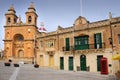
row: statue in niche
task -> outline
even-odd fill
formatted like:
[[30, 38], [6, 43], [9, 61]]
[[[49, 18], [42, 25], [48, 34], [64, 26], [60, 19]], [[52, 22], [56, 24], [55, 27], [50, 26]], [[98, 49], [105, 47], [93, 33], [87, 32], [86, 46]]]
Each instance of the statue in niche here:
[[21, 24], [22, 23], [21, 18], [19, 15], [18, 20], [18, 24]]

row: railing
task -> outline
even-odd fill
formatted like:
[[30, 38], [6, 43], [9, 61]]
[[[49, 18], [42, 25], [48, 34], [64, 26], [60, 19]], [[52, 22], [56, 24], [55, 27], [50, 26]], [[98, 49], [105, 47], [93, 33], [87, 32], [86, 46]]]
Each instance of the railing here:
[[105, 47], [105, 43], [100, 43], [96, 44], [91, 44], [81, 45], [77, 45], [73, 46], [63, 47], [63, 51], [69, 51], [78, 50], [82, 50], [95, 49], [104, 49]]

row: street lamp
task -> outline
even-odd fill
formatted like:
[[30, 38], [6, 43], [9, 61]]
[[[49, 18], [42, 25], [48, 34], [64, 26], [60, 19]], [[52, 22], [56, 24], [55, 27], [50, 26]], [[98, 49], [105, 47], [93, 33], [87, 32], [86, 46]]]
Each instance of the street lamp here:
[[110, 45], [114, 44], [113, 43], [111, 36], [109, 39]]
[[[112, 21], [111, 23], [112, 19], [112, 15], [110, 11], [109, 13], [109, 19], [110, 31], [110, 36], [109, 40], [112, 50], [111, 54], [112, 52], [112, 58], [113, 56], [114, 51], [113, 48], [113, 38], [112, 25]], [[114, 74], [114, 70], [115, 71], [113, 66], [112, 67], [113, 71], [112, 71]], [[113, 64], [113, 60], [112, 63]]]

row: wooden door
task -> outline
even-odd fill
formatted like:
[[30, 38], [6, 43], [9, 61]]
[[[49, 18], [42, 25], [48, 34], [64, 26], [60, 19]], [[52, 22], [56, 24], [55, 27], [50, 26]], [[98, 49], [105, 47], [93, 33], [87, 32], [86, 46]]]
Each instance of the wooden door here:
[[52, 67], [54, 66], [54, 59], [53, 55], [50, 55], [49, 58], [49, 66]]

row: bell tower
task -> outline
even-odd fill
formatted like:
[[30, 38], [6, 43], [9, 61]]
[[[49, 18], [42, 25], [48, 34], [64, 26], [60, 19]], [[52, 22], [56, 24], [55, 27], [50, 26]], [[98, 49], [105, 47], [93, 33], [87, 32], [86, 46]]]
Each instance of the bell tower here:
[[7, 13], [5, 14], [6, 18], [6, 26], [13, 25], [11, 24], [16, 24], [17, 23], [17, 19], [18, 17], [16, 15], [16, 11], [14, 9], [13, 5], [11, 5], [10, 8], [9, 8]]
[[5, 16], [6, 20], [4, 28], [5, 30], [4, 44], [4, 48], [5, 52], [4, 51], [5, 58], [11, 57], [10, 58], [12, 57], [13, 50], [13, 46], [12, 48], [13, 44], [12, 32], [13, 24], [14, 26], [17, 22], [17, 18], [18, 18], [16, 15], [16, 10], [15, 12], [14, 8], [12, 4], [6, 13]]
[[26, 24], [28, 25], [32, 25], [36, 26], [37, 24], [37, 19], [38, 15], [36, 13], [36, 9], [35, 11], [34, 4], [32, 2], [29, 7], [27, 12], [26, 13]]

